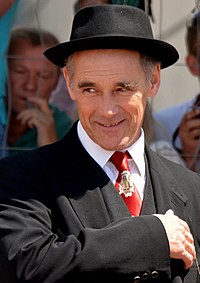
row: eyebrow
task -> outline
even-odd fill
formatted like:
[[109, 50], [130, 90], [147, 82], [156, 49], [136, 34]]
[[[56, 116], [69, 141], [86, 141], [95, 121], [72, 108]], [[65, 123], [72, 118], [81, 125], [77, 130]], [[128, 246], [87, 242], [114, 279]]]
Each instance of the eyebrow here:
[[86, 81], [82, 81], [84, 82], [80, 82], [78, 85], [79, 88], [89, 87], [93, 87], [97, 85], [96, 84], [92, 82]]
[[139, 85], [139, 81], [133, 81], [129, 82], [121, 82], [117, 83], [117, 85], [123, 87], [127, 89], [132, 89], [138, 86]]

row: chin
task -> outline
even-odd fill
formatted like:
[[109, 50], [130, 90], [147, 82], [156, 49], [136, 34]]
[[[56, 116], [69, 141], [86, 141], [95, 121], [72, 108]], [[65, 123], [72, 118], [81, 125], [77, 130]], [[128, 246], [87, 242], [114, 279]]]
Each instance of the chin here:
[[125, 145], [123, 146], [118, 143], [119, 144], [115, 144], [111, 143], [113, 144], [105, 144], [99, 145], [104, 149], [110, 151], [122, 150], [127, 147]]

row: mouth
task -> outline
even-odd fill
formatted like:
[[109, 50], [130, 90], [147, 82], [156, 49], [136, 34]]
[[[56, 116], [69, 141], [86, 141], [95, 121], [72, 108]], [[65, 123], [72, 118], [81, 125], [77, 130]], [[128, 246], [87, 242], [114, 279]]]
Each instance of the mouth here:
[[119, 125], [123, 123], [124, 121], [125, 120], [121, 120], [121, 121], [109, 124], [105, 123], [99, 123], [99, 125], [100, 125], [107, 128], [114, 127]]

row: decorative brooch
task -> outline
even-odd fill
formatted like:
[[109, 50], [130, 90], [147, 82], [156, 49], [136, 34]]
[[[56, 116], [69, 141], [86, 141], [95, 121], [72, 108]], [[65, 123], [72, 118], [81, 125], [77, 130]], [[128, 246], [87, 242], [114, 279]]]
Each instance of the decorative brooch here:
[[121, 173], [121, 180], [119, 186], [119, 194], [124, 194], [126, 198], [127, 197], [132, 196], [132, 194], [133, 194], [135, 190], [134, 185], [131, 174], [130, 173], [128, 170], [126, 170]]

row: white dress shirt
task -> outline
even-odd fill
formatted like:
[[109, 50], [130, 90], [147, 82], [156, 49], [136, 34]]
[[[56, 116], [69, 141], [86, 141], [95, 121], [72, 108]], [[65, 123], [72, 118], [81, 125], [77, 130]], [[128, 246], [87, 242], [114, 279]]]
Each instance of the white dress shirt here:
[[[82, 126], [80, 120], [78, 123], [78, 136], [83, 146], [86, 150], [91, 156], [100, 166], [105, 172], [115, 185], [116, 180], [118, 176], [118, 171], [112, 162], [108, 161], [114, 152], [115, 151], [109, 151], [104, 149], [92, 141]], [[128, 160], [129, 162], [130, 170], [135, 184], [142, 200], [144, 195], [145, 176], [145, 172], [144, 149], [144, 133], [141, 128], [141, 134], [139, 138], [133, 145], [126, 149], [129, 153], [133, 159]]]

